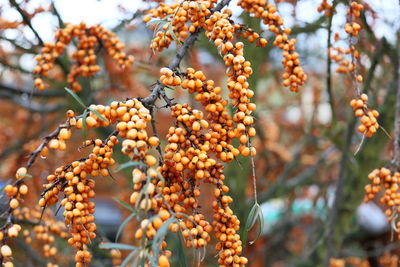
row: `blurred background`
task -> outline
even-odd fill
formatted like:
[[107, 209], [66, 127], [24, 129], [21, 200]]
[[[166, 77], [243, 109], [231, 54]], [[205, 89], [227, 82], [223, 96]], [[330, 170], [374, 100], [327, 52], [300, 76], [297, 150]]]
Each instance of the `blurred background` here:
[[[287, 27], [292, 28], [292, 36], [297, 39], [297, 48], [303, 67], [309, 78], [299, 94], [293, 93], [282, 86], [281, 52], [273, 46], [273, 36], [258, 20], [243, 13], [233, 0], [230, 5], [235, 19], [260, 32], [270, 42], [265, 49], [245, 41], [245, 58], [251, 62], [254, 72], [250, 81], [251, 88], [255, 91], [257, 137], [253, 141], [257, 148], [256, 165], [257, 189], [265, 223], [260, 231], [256, 227], [249, 233], [248, 240], [254, 240], [261, 230], [261, 236], [252, 244], [246, 246], [244, 255], [249, 258], [249, 266], [325, 266], [331, 257], [345, 259], [348, 266], [398, 266], [399, 244], [378, 201], [363, 203], [364, 187], [369, 181], [367, 176], [372, 170], [389, 164], [393, 153], [392, 139], [380, 130], [371, 138], [364, 140], [357, 130], [357, 121], [348, 103], [355, 95], [350, 76], [335, 73], [337, 65], [327, 57], [328, 33], [338, 32], [340, 37], [345, 37], [343, 27], [346, 22], [346, 1], [337, 1], [336, 10], [329, 28], [330, 17], [316, 10], [322, 1], [315, 0], [285, 1], [275, 1]], [[83, 109], [64, 89], [67, 85], [63, 67], [57, 66], [45, 81], [50, 85], [48, 90], [38, 92], [34, 87], [32, 71], [36, 64], [35, 56], [40, 52], [42, 42], [52, 42], [57, 28], [63, 27], [66, 22], [75, 23], [100, 24], [116, 33], [125, 44], [127, 53], [136, 57], [133, 68], [121, 70], [103, 50], [98, 53], [101, 70], [94, 78], [80, 79], [84, 89], [79, 95], [86, 104], [102, 104], [131, 97], [145, 97], [158, 77], [160, 67], [167, 66], [177, 46], [173, 45], [161, 53], [154, 53], [149, 47], [155, 28], [142, 22], [143, 12], [159, 4], [155, 1], [119, 0], [50, 1], [42, 0], [0, 0], [0, 178], [3, 185], [11, 181], [17, 168], [24, 163], [43, 137], [65, 120], [65, 113], [69, 108], [81, 113]], [[361, 0], [366, 7], [360, 18], [363, 23], [357, 46], [360, 52], [360, 72], [365, 78], [361, 89], [370, 96], [369, 105], [380, 112], [379, 122], [389, 134], [393, 133], [395, 98], [399, 86], [400, 6], [397, 0]], [[129, 200], [131, 180], [129, 171], [111, 171], [113, 177], [97, 178], [96, 219], [104, 238], [114, 241], [119, 225], [130, 214], [110, 197], [115, 196], [123, 200]], [[232, 207], [244, 225], [253, 202], [250, 159], [241, 157], [226, 166], [226, 180], [234, 200]], [[86, 152], [77, 149], [82, 139], [81, 133], [76, 132], [67, 151], [51, 151], [46, 160], [39, 159], [30, 172], [34, 177], [28, 181], [33, 189], [26, 202], [27, 206], [36, 204], [47, 175], [53, 172], [55, 168], [82, 156]], [[203, 71], [208, 78], [224, 87], [226, 79], [224, 62], [214, 46], [203, 35], [181, 64], [182, 70], [189, 66]], [[165, 136], [172, 121], [168, 109], [158, 109], [156, 118], [160, 136]], [[175, 254], [173, 266], [191, 266], [196, 253], [188, 249], [181, 255]], [[181, 90], [166, 90], [178, 102], [198, 106], [192, 97]], [[40, 255], [32, 256], [32, 247], [26, 258], [15, 266], [43, 266]], [[93, 266], [112, 266], [103, 251], [94, 248], [95, 258]], [[120, 242], [132, 243], [135, 226], [133, 221], [125, 229]], [[216, 262], [211, 244], [201, 266], [215, 266]], [[107, 137], [110, 129], [89, 130], [89, 136]], [[169, 243], [176, 248], [180, 247], [178, 237], [171, 234]], [[334, 46], [346, 48], [347, 39], [339, 39]], [[213, 190], [205, 187], [202, 196], [205, 202]], [[62, 66], [71, 66], [70, 57], [62, 56]], [[205, 205], [201, 208], [204, 214], [211, 214], [211, 205]], [[75, 44], [68, 46], [67, 55], [75, 51]], [[123, 155], [115, 155], [120, 164], [126, 161]], [[60, 266], [70, 266], [65, 258]], [[67, 255], [70, 248], [65, 245], [63, 252]]]

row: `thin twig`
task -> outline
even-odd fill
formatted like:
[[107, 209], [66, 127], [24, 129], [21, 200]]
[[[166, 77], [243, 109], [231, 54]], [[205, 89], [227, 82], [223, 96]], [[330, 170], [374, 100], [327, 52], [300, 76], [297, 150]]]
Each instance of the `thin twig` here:
[[250, 151], [250, 156], [252, 169], [253, 187], [254, 200], [255, 204], [258, 204], [257, 191], [256, 176], [255, 169], [255, 165], [254, 158], [253, 154], [251, 150], [251, 144], [249, 136], [248, 138], [248, 147]]
[[334, 97], [332, 87], [332, 72], [331, 67], [332, 61], [330, 55], [330, 51], [332, 43], [331, 44], [332, 28], [332, 24], [335, 7], [337, 3], [337, 1], [333, 1], [331, 11], [328, 19], [327, 32], [328, 30], [327, 47], [327, 66], [326, 87], [329, 98], [330, 108], [331, 106], [332, 118], [333, 122], [336, 122], [336, 114]]
[[40, 91], [32, 89], [19, 88], [14, 86], [2, 83], [0, 83], [0, 92], [2, 91], [6, 91], [11, 93], [14, 94], [20, 95], [23, 94], [27, 94], [31, 96], [46, 97], [59, 97], [64, 96], [66, 95], [61, 92], [53, 90], [45, 91]]
[[37, 38], [40, 45], [43, 45], [44, 43], [42, 39], [36, 30], [33, 26], [31, 22], [31, 20], [24, 10], [23, 10], [15, 0], [10, 0], [10, 4], [15, 7], [21, 16], [23, 20], [24, 23], [29, 27], [36, 37]]

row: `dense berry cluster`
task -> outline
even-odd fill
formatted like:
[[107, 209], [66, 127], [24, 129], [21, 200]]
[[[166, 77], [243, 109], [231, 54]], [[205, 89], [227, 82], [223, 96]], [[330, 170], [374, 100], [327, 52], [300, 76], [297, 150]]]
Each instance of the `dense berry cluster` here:
[[[85, 142], [85, 146], [93, 146], [92, 152], [89, 156], [57, 169], [54, 174], [47, 176], [48, 183], [45, 187], [45, 191], [39, 203], [42, 207], [56, 203], [60, 192], [64, 192], [65, 196], [61, 203], [65, 210], [64, 215], [66, 223], [69, 227], [72, 237], [68, 240], [69, 244], [78, 249], [75, 260], [78, 266], [82, 266], [91, 261], [91, 256], [87, 249], [87, 244], [96, 236], [95, 232], [96, 228], [93, 215], [95, 204], [88, 199], [95, 197], [94, 186], [94, 180], [88, 178], [89, 175], [93, 177], [100, 175], [105, 176], [109, 175], [108, 167], [114, 164], [113, 149], [118, 142], [116, 135], [125, 139], [122, 143], [122, 153], [129, 156], [131, 160], [140, 160], [150, 167], [156, 164], [155, 157], [147, 153], [148, 148], [159, 144], [158, 137], [148, 137], [146, 129], [147, 122], [152, 119], [148, 111], [138, 99], [132, 99], [124, 102], [112, 102], [109, 106], [93, 105], [89, 108], [98, 112], [91, 112], [86, 118], [72, 116], [73, 114], [69, 111], [69, 125], [81, 129], [84, 118], [87, 127], [92, 128], [116, 124], [116, 132], [104, 141], [97, 139], [93, 141], [89, 140]], [[139, 208], [146, 210], [150, 209], [152, 201], [147, 197], [141, 201]], [[143, 188], [139, 185], [142, 181], [133, 179], [138, 183], [133, 186], [138, 193]], [[146, 186], [148, 193], [154, 194], [155, 184]], [[61, 128], [58, 139], [51, 139], [59, 141], [60, 137], [65, 137]], [[151, 176], [157, 178], [157, 174], [153, 169]], [[134, 205], [134, 193], [130, 198]]]
[[[184, 41], [189, 32], [193, 33], [199, 28], [205, 29], [207, 38], [214, 41], [221, 54], [237, 56], [231, 51], [234, 47], [234, 40], [235, 35], [246, 38], [251, 42], [255, 42], [262, 47], [266, 46], [267, 40], [263, 38], [256, 32], [252, 29], [240, 24], [234, 23], [230, 18], [232, 14], [232, 10], [226, 9], [222, 12], [213, 12], [211, 11], [214, 6], [216, 1], [185, 1], [180, 4], [175, 3], [174, 5], [162, 4], [158, 7], [150, 10], [148, 15], [143, 20], [148, 23], [154, 17], [165, 21], [161, 29], [155, 33], [156, 37], [152, 41], [151, 48], [161, 50], [168, 47], [175, 38], [178, 41]], [[291, 91], [299, 91], [299, 86], [303, 85], [307, 77], [300, 66], [299, 55], [294, 51], [296, 40], [287, 38], [291, 30], [282, 28], [283, 20], [276, 12], [276, 7], [265, 0], [258, 1], [239, 1], [238, 3], [243, 9], [259, 18], [263, 19], [264, 24], [269, 25], [269, 29], [277, 35], [273, 44], [282, 49], [284, 58], [282, 62], [285, 69], [283, 76], [285, 86], [289, 87]], [[237, 71], [232, 69], [231, 73]], [[241, 50], [237, 48], [235, 50]]]
[[370, 179], [370, 184], [366, 185], [365, 188], [366, 195], [364, 201], [369, 201], [375, 198], [378, 194], [382, 192], [383, 194], [380, 199], [380, 201], [386, 208], [385, 214], [388, 218], [388, 221], [392, 223], [396, 232], [399, 232], [400, 226], [400, 221], [397, 220], [400, 209], [400, 194], [399, 190], [400, 182], [400, 173], [396, 171], [394, 172], [387, 168], [382, 168], [373, 170], [368, 176], [369, 181]]
[[276, 6], [266, 0], [239, 0], [238, 5], [248, 12], [255, 15], [257, 18], [261, 18], [264, 24], [269, 26], [269, 30], [276, 35], [274, 45], [283, 50], [283, 58], [282, 63], [285, 69], [285, 73], [281, 76], [284, 80], [284, 86], [289, 87], [291, 91], [298, 92], [301, 85], [303, 85], [307, 77], [301, 68], [299, 56], [295, 49], [296, 39], [289, 39], [288, 34], [292, 33], [290, 28], [283, 28], [283, 20], [277, 12]]
[[[76, 25], [66, 24], [65, 28], [58, 30], [56, 34], [56, 42], [52, 43], [45, 43], [40, 55], [36, 56], [37, 65], [34, 69], [34, 74], [42, 76], [48, 76], [49, 71], [54, 68], [56, 60], [60, 60], [60, 56], [65, 52], [67, 46], [74, 38], [78, 38], [79, 42], [77, 46], [77, 51], [73, 53], [72, 57], [76, 62], [71, 68], [67, 80], [74, 91], [79, 91], [83, 89], [76, 79], [79, 77], [93, 77], [100, 69], [96, 62], [97, 58], [96, 53], [96, 48], [101, 46], [105, 48], [108, 54], [117, 62], [120, 67], [129, 67], [133, 62], [133, 56], [127, 56], [123, 50], [125, 46], [116, 36], [115, 34], [99, 25], [89, 27], [84, 23]], [[35, 87], [40, 90], [44, 90], [45, 86], [42, 78], [35, 78]]]
[[[197, 214], [188, 218], [181, 227], [188, 247], [202, 247], [210, 241], [208, 233], [213, 229], [198, 209], [197, 199], [200, 195], [199, 186], [201, 182], [210, 183], [216, 186], [215, 200], [213, 204], [214, 215], [212, 224], [219, 243], [215, 246], [218, 252], [220, 266], [241, 266], [247, 263], [247, 259], [240, 256], [242, 252], [242, 244], [239, 236], [236, 232], [239, 228], [240, 222], [229, 207], [232, 198], [225, 195], [230, 189], [224, 185], [223, 165], [210, 156], [216, 152], [220, 155], [222, 151], [218, 151], [223, 142], [220, 138], [225, 136], [218, 136], [215, 131], [209, 128], [209, 123], [203, 119], [203, 113], [188, 106], [179, 104], [172, 107], [172, 111], [177, 120], [177, 126], [170, 128], [168, 136], [168, 144], [165, 149], [165, 161], [161, 171], [166, 180], [167, 195], [165, 198], [174, 211], [182, 213], [191, 209]], [[203, 78], [202, 74], [197, 72], [197, 77]]]
[[78, 250], [75, 257], [77, 263], [76, 266], [84, 266], [91, 261], [91, 256], [87, 248], [87, 244], [96, 237], [96, 227], [93, 214], [95, 207], [94, 203], [89, 200], [95, 196], [94, 188], [95, 184], [94, 179], [89, 179], [89, 175], [93, 177], [100, 175], [108, 176], [108, 166], [116, 163], [112, 158], [113, 153], [112, 149], [118, 141], [114, 135], [104, 143], [98, 139], [92, 142], [93, 148], [92, 152], [88, 157], [56, 169], [55, 173], [46, 177], [49, 183], [45, 185], [45, 192], [39, 202], [39, 205], [43, 207], [56, 203], [58, 200], [58, 193], [63, 192], [65, 196], [61, 203], [64, 208], [64, 213], [65, 223], [69, 228], [71, 236], [68, 240], [69, 244]]
[[350, 103], [350, 104], [354, 111], [356, 116], [360, 117], [361, 123], [358, 128], [358, 131], [365, 134], [367, 137], [371, 137], [379, 128], [379, 123], [378, 125], [377, 119], [379, 115], [379, 112], [373, 109], [370, 109], [367, 107], [368, 97], [366, 94], [362, 94], [359, 99], [353, 99]]
[[183, 42], [190, 33], [194, 33], [199, 27], [202, 27], [206, 18], [211, 15], [211, 10], [217, 1], [216, 0], [202, 1], [187, 1], [189, 0], [170, 5], [162, 3], [156, 8], [149, 10], [149, 14], [143, 18], [145, 22], [149, 22], [153, 18], [161, 19], [165, 22], [160, 30], [157, 31], [154, 38], [151, 42], [150, 47], [161, 52], [164, 48], [168, 48], [173, 41]]

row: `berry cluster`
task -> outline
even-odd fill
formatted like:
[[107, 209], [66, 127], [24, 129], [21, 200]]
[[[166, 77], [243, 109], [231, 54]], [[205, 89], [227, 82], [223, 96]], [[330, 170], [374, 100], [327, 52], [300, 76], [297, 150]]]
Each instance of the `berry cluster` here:
[[[40, 55], [36, 56], [37, 65], [34, 69], [34, 74], [42, 76], [48, 76], [49, 71], [54, 67], [55, 63], [65, 51], [67, 46], [75, 37], [79, 39], [77, 50], [72, 56], [76, 63], [72, 67], [67, 79], [74, 91], [79, 91], [83, 89], [76, 79], [80, 76], [85, 77], [92, 77], [101, 69], [96, 63], [97, 58], [96, 53], [96, 48], [100, 46], [104, 47], [109, 55], [111, 55], [120, 67], [129, 67], [133, 62], [133, 56], [128, 56], [123, 52], [124, 44], [117, 38], [115, 34], [99, 25], [89, 27], [84, 23], [76, 25], [66, 24], [65, 28], [58, 30], [56, 34], [56, 42], [52, 43], [45, 43]], [[35, 78], [35, 85], [38, 90], [44, 90], [45, 86], [42, 78]]]
[[[400, 226], [400, 221], [396, 221], [398, 214], [400, 211], [400, 195], [399, 191], [400, 177], [400, 173], [396, 171], [394, 172], [387, 168], [382, 168], [373, 170], [368, 176], [369, 181], [370, 179], [370, 184], [366, 185], [365, 188], [366, 195], [364, 201], [366, 202], [371, 200], [375, 198], [382, 190], [383, 194], [379, 201], [387, 208], [385, 212], [389, 222], [394, 223], [396, 232], [399, 232]], [[400, 239], [400, 233], [399, 236]]]
[[[56, 236], [66, 240], [68, 236], [67, 230], [64, 223], [54, 219], [54, 214], [49, 210], [43, 213], [38, 208], [32, 208], [25, 207], [14, 210], [13, 217], [23, 222], [29, 222], [34, 225], [32, 231], [26, 229], [22, 231], [23, 237], [26, 243], [30, 244], [34, 241], [41, 246], [38, 247], [42, 250], [43, 256], [49, 260], [56, 261], [58, 250], [56, 246]], [[21, 226], [17, 224], [11, 224], [7, 231], [7, 235], [10, 239], [17, 236], [21, 230]], [[57, 267], [60, 265], [49, 262], [47, 264], [48, 267]], [[0, 234], [0, 240], [3, 240], [3, 236], [5, 239], [4, 230]], [[13, 266], [12, 262], [10, 261], [3, 266]]]
[[161, 68], [160, 71], [160, 79], [159, 79], [162, 84], [166, 86], [177, 86], [181, 84], [181, 79], [179, 76], [175, 75], [174, 74], [172, 70], [168, 68]]
[[321, 13], [322, 12], [324, 12], [324, 15], [328, 17], [331, 15], [332, 7], [333, 6], [326, 1], [328, 0], [322, 0], [320, 5], [317, 7], [317, 11]]
[[39, 206], [44, 207], [58, 202], [58, 195], [61, 191], [65, 194], [65, 198], [60, 202], [64, 209], [65, 224], [69, 226], [71, 236], [68, 240], [69, 244], [78, 250], [75, 257], [77, 267], [84, 266], [91, 261], [91, 256], [86, 245], [90, 243], [90, 240], [96, 237], [96, 227], [93, 214], [95, 208], [94, 203], [89, 200], [95, 196], [94, 186], [96, 182], [92, 179], [88, 179], [88, 175], [94, 177], [100, 174], [104, 176], [108, 176], [108, 166], [112, 165], [116, 162], [112, 159], [114, 145], [118, 143], [116, 136], [112, 136], [105, 142], [99, 139], [92, 141], [93, 148], [91, 153], [88, 157], [72, 163], [63, 167], [58, 168], [53, 175], [49, 175], [47, 179], [49, 183], [45, 185], [45, 192], [39, 202]]
[[[351, 100], [350, 105], [354, 110], [356, 116], [361, 117], [361, 124], [358, 128], [359, 132], [364, 133], [367, 137], [371, 137], [376, 132], [379, 127], [379, 125], [376, 119], [380, 114], [375, 110], [369, 110], [366, 104], [368, 100], [367, 94], [362, 94], [358, 84], [363, 82], [363, 76], [357, 72], [357, 66], [360, 61], [360, 56], [359, 51], [355, 48], [355, 43], [361, 29], [361, 25], [357, 20], [360, 16], [361, 12], [364, 8], [362, 4], [352, 1], [347, 10], [347, 23], [344, 25], [344, 29], [347, 35], [349, 42], [349, 46], [344, 49], [338, 46], [331, 46], [328, 52], [329, 57], [338, 64], [336, 71], [338, 73], [350, 73], [352, 78], [356, 93], [357, 99]], [[339, 33], [336, 32], [334, 36], [334, 42], [339, 42]]]
[[216, 0], [206, 1], [191, 1], [187, 0], [180, 3], [175, 3], [170, 5], [162, 3], [156, 8], [149, 10], [149, 14], [144, 17], [144, 22], [149, 22], [153, 18], [157, 18], [166, 21], [162, 28], [155, 33], [155, 37], [152, 41], [150, 45], [151, 48], [156, 50], [161, 51], [165, 48], [168, 48], [173, 41], [183, 42], [190, 33], [194, 33], [199, 27], [203, 27], [204, 22], [206, 18], [211, 15], [211, 10], [217, 1]]
[[292, 31], [288, 28], [283, 29], [283, 19], [279, 15], [275, 6], [266, 0], [241, 0], [237, 2], [244, 10], [254, 15], [258, 18], [261, 18], [264, 24], [269, 26], [269, 30], [276, 35], [274, 45], [283, 50], [283, 57], [282, 63], [285, 69], [285, 73], [281, 76], [284, 80], [283, 85], [287, 87], [294, 92], [298, 92], [301, 85], [303, 85], [307, 77], [304, 73], [300, 65], [299, 55], [295, 50], [296, 39], [289, 39], [288, 36]]
[[208, 156], [209, 147], [209, 143], [204, 141], [204, 132], [209, 126], [207, 121], [203, 119], [203, 112], [195, 110], [186, 104], [182, 105], [177, 104], [171, 108], [172, 114], [177, 120], [177, 127], [170, 127], [167, 137], [168, 143], [165, 148], [164, 163], [160, 170], [167, 181], [165, 186], [162, 192], [168, 205], [177, 213], [182, 213], [191, 210], [196, 214], [183, 219], [179, 225], [188, 247], [204, 247], [210, 240], [209, 233], [213, 230], [211, 226], [198, 211], [199, 206], [198, 201], [200, 194], [199, 186], [201, 181], [209, 177], [208, 168], [216, 162]]
[[[338, 68], [337, 66], [336, 71], [338, 73], [344, 74], [349, 72], [353, 72], [355, 66], [348, 60], [346, 55], [350, 55], [352, 53], [351, 52], [350, 48], [348, 48], [344, 49], [340, 47], [336, 47], [332, 46], [328, 51], [329, 55], [330, 58], [338, 64]], [[354, 51], [354, 57], [357, 58], [359, 57], [358, 51]], [[337, 32], [335, 35], [335, 40], [339, 40], [339, 36]]]
[[[226, 142], [219, 139], [225, 135], [219, 136], [214, 130], [209, 128], [208, 123], [202, 122], [203, 116], [201, 112], [193, 109], [185, 104], [172, 107], [173, 114], [177, 119], [178, 127], [171, 127], [167, 136], [169, 143], [166, 148], [165, 160], [162, 170], [163, 176], [170, 181], [175, 183], [183, 183], [179, 187], [194, 193], [183, 193], [183, 208], [176, 203], [172, 203], [175, 211], [182, 211], [190, 207], [198, 213], [193, 218], [197, 225], [187, 221], [183, 227], [187, 245], [191, 246], [200, 247], [204, 245], [208, 242], [207, 233], [211, 230], [211, 226], [197, 210], [198, 205], [196, 199], [200, 193], [197, 188], [201, 181], [213, 184], [217, 187], [213, 204], [214, 215], [213, 220], [214, 231], [219, 242], [215, 247], [219, 253], [219, 261], [220, 266], [228, 266], [237, 264], [241, 266], [247, 263], [247, 259], [240, 256], [242, 251], [242, 244], [239, 236], [236, 232], [239, 228], [240, 222], [229, 207], [229, 203], [232, 203], [232, 198], [225, 195], [230, 189], [223, 184], [224, 177], [223, 172], [223, 165], [210, 157], [215, 152], [219, 153], [219, 157], [227, 160], [219, 149], [222, 148], [221, 144]], [[189, 74], [195, 74], [201, 81], [202, 73], [189, 70]], [[165, 198], [179, 201], [182, 192], [175, 197]], [[212, 82], [207, 82], [210, 88], [212, 88]], [[187, 174], [182, 173], [181, 169], [186, 170]], [[217, 122], [213, 122], [214, 127]], [[194, 91], [194, 88], [188, 90]]]
[[[217, 157], [226, 162], [233, 160], [241, 152], [243, 156], [247, 156], [251, 153], [247, 145], [249, 137], [255, 136], [255, 129], [249, 125], [253, 120], [250, 114], [255, 110], [256, 105], [252, 103], [243, 104], [239, 106], [239, 110], [237, 111], [232, 119], [226, 108], [228, 101], [222, 98], [220, 87], [214, 87], [214, 81], [206, 79], [202, 71], [196, 71], [189, 67], [186, 72], [185, 77], [182, 84], [182, 88], [188, 89], [190, 93], [197, 93], [195, 99], [200, 102], [208, 113], [206, 118], [210, 123], [210, 148], [218, 153]], [[238, 151], [231, 143], [232, 138], [239, 138], [241, 145]], [[252, 93], [250, 89], [242, 88], [243, 94]], [[248, 83], [240, 78], [238, 79], [243, 82], [243, 87], [248, 87]], [[251, 148], [251, 149], [255, 155], [255, 148]], [[235, 87], [231, 81], [233, 89]]]
[[16, 171], [16, 175], [15, 175], [18, 182], [13, 185], [10, 184], [5, 187], [4, 190], [7, 196], [10, 198], [9, 203], [9, 207], [14, 210], [14, 209], [18, 208], [23, 196], [27, 194], [29, 190], [28, 191], [28, 187], [25, 183], [24, 185], [23, 179], [29, 175], [27, 172], [27, 168], [25, 167], [21, 167]]
[[361, 123], [358, 128], [358, 131], [365, 134], [367, 137], [371, 137], [379, 128], [379, 123], [378, 125], [377, 119], [379, 115], [379, 112], [373, 109], [372, 110], [367, 107], [368, 97], [366, 94], [362, 94], [359, 99], [355, 99], [351, 100], [350, 104], [354, 111], [356, 116], [361, 118]]
[[251, 28], [244, 25], [238, 24], [234, 24], [236, 35], [246, 39], [251, 43], [256, 42], [256, 45], [261, 47], [265, 47], [267, 45], [268, 41], [264, 38], [260, 36], [261, 35]]
[[[347, 266], [364, 267], [371, 267], [373, 266], [368, 259], [364, 259], [359, 257], [356, 257], [352, 256], [354, 257], [338, 258], [331, 258], [329, 263], [329, 267], [343, 267]], [[395, 251], [394, 252], [386, 251], [382, 255], [378, 257], [379, 266], [386, 267], [396, 267], [400, 266], [399, 257]]]

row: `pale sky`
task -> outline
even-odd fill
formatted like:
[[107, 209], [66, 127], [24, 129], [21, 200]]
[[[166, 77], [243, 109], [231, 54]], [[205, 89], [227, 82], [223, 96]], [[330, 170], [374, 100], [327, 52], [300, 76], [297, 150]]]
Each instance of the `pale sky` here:
[[[54, 2], [63, 19], [67, 22], [78, 23], [83, 21], [90, 25], [100, 23], [107, 27], [111, 27], [117, 24], [119, 20], [128, 17], [119, 7], [120, 6], [132, 13], [144, 5], [141, 0], [55, 0]], [[400, 9], [398, 0], [364, 0], [377, 10], [380, 18], [375, 26], [378, 30], [379, 37], [384, 36], [393, 42], [395, 29], [399, 29], [400, 25]], [[316, 19], [319, 15], [316, 9], [321, 0], [299, 0], [296, 12], [298, 21], [307, 23]], [[34, 18], [33, 24], [42, 37], [46, 41], [51, 41], [55, 29], [57, 24], [50, 14], [40, 14]], [[293, 23], [293, 19], [291, 16], [292, 4], [283, 3], [278, 6], [280, 12], [285, 19], [285, 23], [289, 28]], [[10, 19], [18, 19], [19, 15], [15, 9], [4, 8], [3, 12], [3, 16]], [[30, 0], [28, 7], [32, 9], [40, 3], [50, 4], [50, 0]], [[240, 12], [236, 5], [237, 0], [234, 0], [229, 6], [234, 9], [235, 13]], [[340, 25], [344, 21], [337, 15], [334, 23]], [[0, 7], [7, 6], [8, 0], [0, 0]], [[393, 22], [393, 26], [388, 25]]]

